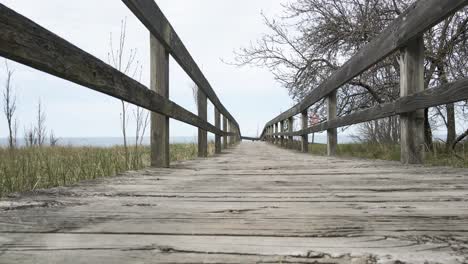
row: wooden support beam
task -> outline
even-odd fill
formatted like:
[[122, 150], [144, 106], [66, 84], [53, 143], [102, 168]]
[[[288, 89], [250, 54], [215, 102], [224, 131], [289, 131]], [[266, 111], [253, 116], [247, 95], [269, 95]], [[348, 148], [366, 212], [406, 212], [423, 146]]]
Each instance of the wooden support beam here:
[[[332, 128], [327, 130], [327, 155], [330, 156], [334, 156], [336, 155], [337, 143], [337, 130], [336, 128]], [[327, 97], [327, 117], [328, 121], [336, 119], [337, 115], [337, 102], [336, 91], [331, 92]]]
[[[307, 153], [308, 151], [308, 146], [309, 144], [308, 139], [308, 135], [306, 134], [304, 135], [302, 135], [301, 150], [302, 152]], [[302, 129], [306, 129], [308, 126], [308, 108], [301, 113], [302, 125]]]
[[[275, 123], [274, 126], [274, 132], [275, 134], [278, 133], [278, 123]], [[279, 141], [277, 136], [274, 136], [274, 144], [277, 144]]]
[[[219, 111], [216, 107], [214, 107], [214, 111], [215, 125], [218, 129], [221, 129], [221, 115]], [[216, 154], [220, 154], [221, 152], [221, 136], [217, 134], [215, 136], [215, 152]]]
[[237, 126], [239, 125], [220, 101], [210, 84], [190, 54], [174, 29], [154, 0], [122, 0], [124, 3], [145, 26], [148, 30], [164, 44], [173, 57], [181, 67], [210, 100], [213, 105], [225, 116]]
[[[154, 36], [150, 34], [150, 75], [151, 79], [150, 84], [152, 90], [164, 98], [169, 98], [169, 54], [161, 43]], [[151, 146], [151, 166], [156, 167], [170, 167], [169, 140], [169, 117], [151, 111], [151, 140], [150, 138]]]
[[[294, 128], [293, 130], [294, 124], [294, 119], [293, 117], [289, 117], [288, 120], [288, 132], [294, 132]], [[293, 148], [293, 144], [294, 144], [293, 140], [293, 136], [289, 136], [288, 139], [287, 147], [289, 148]]]
[[[283, 120], [281, 121], [280, 122], [280, 132], [282, 133], [286, 132], [284, 130], [284, 120]], [[284, 137], [282, 134], [280, 137], [280, 143], [281, 147], [284, 147], [285, 146]]]
[[[196, 115], [145, 86], [122, 73], [106, 63], [84, 51], [25, 17], [8, 8], [0, 3], [0, 56], [4, 57], [17, 62], [94, 90], [139, 106], [148, 110], [159, 113], [182, 122], [204, 129], [213, 133], [224, 133], [214, 126], [202, 120]], [[66, 85], [62, 88], [67, 89]]]
[[[202, 120], [207, 121], [207, 98], [203, 91], [201, 89], [197, 89], [198, 92], [197, 95], [198, 115]], [[207, 145], [207, 131], [199, 128], [198, 131], [198, 157], [206, 157], [208, 156]]]
[[[233, 124], [231, 120], [229, 118], [228, 121], [228, 127], [229, 133], [233, 133]], [[234, 136], [230, 135], [228, 141], [229, 141], [228, 143], [229, 145], [233, 145], [233, 137]]]
[[310, 93], [300, 102], [288, 110], [285, 111], [266, 124], [267, 126], [300, 113], [305, 109], [309, 107], [371, 67], [392, 53], [404, 47], [407, 42], [422, 34], [426, 31], [458, 10], [467, 5], [468, 0], [452, 0], [448, 1], [434, 0], [419, 0], [410, 5], [407, 9], [376, 37], [362, 48], [340, 68], [333, 73], [330, 77]]
[[[424, 90], [424, 41], [422, 36], [421, 36], [406, 44], [408, 45], [402, 49], [400, 61], [400, 97], [404, 97]], [[401, 141], [400, 140], [401, 150], [401, 162], [407, 164], [421, 164], [424, 160], [424, 110], [417, 110], [417, 111], [405, 113], [400, 115]]]
[[[228, 132], [228, 119], [223, 114], [223, 130], [224, 132]], [[223, 138], [223, 148], [226, 149], [228, 148], [228, 135], [225, 135]]]
[[[305, 134], [317, 133], [332, 128], [342, 127], [369, 121], [397, 115], [407, 112], [413, 112], [418, 110], [445, 104], [468, 100], [468, 77], [454, 82], [442, 85], [438, 87], [426, 90], [404, 97], [402, 97], [393, 102], [379, 105], [373, 107], [368, 109], [357, 111], [351, 114], [345, 116], [339, 117], [334, 120], [326, 121], [316, 125], [292, 133], [293, 136], [301, 136]], [[286, 132], [280, 132], [279, 136], [289, 136], [290, 134]]]

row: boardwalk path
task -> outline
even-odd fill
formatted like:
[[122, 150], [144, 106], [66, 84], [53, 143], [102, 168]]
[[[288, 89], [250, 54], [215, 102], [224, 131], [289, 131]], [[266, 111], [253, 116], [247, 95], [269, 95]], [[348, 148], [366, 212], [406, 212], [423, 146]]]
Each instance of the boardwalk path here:
[[391, 263], [397, 260], [410, 263], [423, 263], [427, 260], [440, 263], [462, 263], [468, 259], [468, 171], [461, 169], [406, 167], [398, 163], [317, 157], [279, 148], [263, 143], [243, 143], [227, 153], [211, 159], [190, 161], [176, 164], [173, 169], [149, 169], [99, 181], [85, 183], [74, 187], [45, 190], [0, 202], [0, 263], [198, 263]]

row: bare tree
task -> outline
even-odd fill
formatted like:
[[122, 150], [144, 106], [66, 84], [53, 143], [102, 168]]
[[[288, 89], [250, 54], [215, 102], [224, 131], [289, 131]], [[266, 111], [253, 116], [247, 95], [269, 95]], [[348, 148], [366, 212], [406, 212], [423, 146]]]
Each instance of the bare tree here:
[[37, 145], [39, 146], [43, 146], [47, 137], [46, 127], [45, 123], [46, 119], [46, 115], [43, 109], [42, 104], [40, 99], [38, 102], [36, 116], [36, 126], [34, 129], [34, 133], [37, 140]]
[[16, 105], [16, 97], [13, 91], [12, 83], [12, 79], [14, 71], [10, 69], [9, 65], [7, 60], [5, 60], [6, 71], [7, 73], [7, 77], [3, 94], [3, 102], [4, 104], [3, 111], [7, 121], [8, 129], [8, 145], [10, 149], [15, 148], [16, 144], [16, 139], [17, 123], [15, 119]]
[[[126, 47], [126, 26], [127, 28], [126, 18], [121, 21], [120, 35], [118, 42], [118, 47], [114, 48], [112, 31], [110, 34], [110, 40], [109, 45], [110, 51], [108, 54], [108, 58], [109, 64], [113, 65], [116, 69], [127, 75], [135, 76], [139, 68], [139, 62], [135, 61], [136, 57], [137, 51], [136, 49], [130, 49], [127, 54]], [[127, 135], [128, 117], [127, 115], [129, 104], [125, 103], [125, 101], [121, 100], [121, 111], [120, 115], [121, 123], [121, 129], [122, 133], [125, 152], [125, 157], [127, 168], [129, 163], [129, 153], [127, 139]]]
[[[294, 100], [299, 101], [322, 83], [348, 59], [374, 38], [410, 5], [413, 0], [355, 0], [351, 1], [331, 0], [295, 0], [284, 5], [284, 15], [276, 19], [270, 19], [262, 14], [265, 22], [270, 31], [248, 47], [235, 51], [236, 59], [233, 64], [242, 66], [248, 64], [264, 67], [271, 71], [277, 81], [287, 89]], [[464, 8], [433, 28], [425, 34], [426, 57], [425, 72], [426, 86], [430, 88], [437, 86], [447, 81], [452, 81], [466, 76], [468, 67], [466, 63], [467, 51], [467, 38], [468, 8]], [[377, 104], [393, 101], [399, 97], [399, 78], [400, 66], [398, 61], [399, 53], [391, 55], [352, 80], [338, 91], [338, 115], [343, 116], [358, 110], [371, 107]], [[446, 116], [449, 141], [453, 143], [455, 127], [452, 105], [446, 105], [446, 111], [437, 111]], [[426, 110], [426, 139], [430, 145], [432, 138], [429, 117], [431, 113]], [[313, 106], [313, 112], [320, 112], [325, 106], [322, 100]], [[380, 120], [384, 125], [394, 122], [390, 120]]]

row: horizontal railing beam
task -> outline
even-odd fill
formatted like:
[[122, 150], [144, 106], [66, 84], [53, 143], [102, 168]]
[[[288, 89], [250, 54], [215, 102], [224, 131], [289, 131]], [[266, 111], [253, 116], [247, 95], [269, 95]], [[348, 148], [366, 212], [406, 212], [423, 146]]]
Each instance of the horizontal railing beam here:
[[321, 85], [315, 89], [300, 102], [267, 123], [265, 127], [280, 122], [300, 113], [332, 92], [348, 82], [386, 57], [393, 52], [405, 46], [407, 42], [422, 34], [435, 25], [464, 6], [468, 4], [468, 0], [452, 0], [448, 1], [434, 0], [419, 0], [411, 6], [380, 34], [358, 52]]
[[0, 3], [0, 56], [4, 57], [58, 77], [139, 106], [151, 111], [159, 113], [169, 117], [219, 135], [231, 135], [210, 124], [177, 104], [163, 97], [90, 54], [82, 50], [32, 21]]
[[440, 86], [436, 88], [426, 90], [396, 100], [395, 102], [383, 104], [367, 109], [363, 110], [332, 120], [328, 121], [291, 133], [286, 132], [272, 134], [276, 136], [299, 136], [324, 131], [330, 129], [342, 127], [392, 116], [427, 108], [456, 102], [466, 100], [468, 100], [468, 78], [465, 78], [458, 81]]
[[238, 124], [234, 118], [227, 110], [220, 101], [216, 94], [209, 83], [192, 57], [179, 37], [163, 13], [157, 5], [154, 0], [122, 0], [124, 3], [147, 28], [162, 43], [173, 57], [196, 84], [204, 93], [212, 103], [220, 112], [224, 116], [231, 120], [235, 126], [239, 128]]
[[262, 139], [253, 137], [248, 137], [242, 136], [241, 139], [244, 140], [256, 141], [260, 141]]

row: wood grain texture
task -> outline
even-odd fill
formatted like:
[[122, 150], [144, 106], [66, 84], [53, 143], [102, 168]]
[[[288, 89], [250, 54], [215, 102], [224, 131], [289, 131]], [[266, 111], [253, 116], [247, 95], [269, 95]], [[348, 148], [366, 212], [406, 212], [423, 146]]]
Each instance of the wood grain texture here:
[[0, 3], [0, 56], [13, 60], [39, 70], [111, 96], [178, 120], [185, 123], [201, 128], [216, 134], [224, 135], [223, 131], [208, 123], [203, 121], [199, 117], [175, 103], [163, 97], [93, 56], [70, 43]]
[[[407, 43], [407, 46], [402, 49], [400, 57], [400, 97], [404, 97], [424, 90], [424, 41], [423, 37], [419, 37]], [[400, 134], [401, 156], [401, 162], [407, 164], [422, 164], [424, 159], [425, 146], [424, 133], [424, 110], [420, 109], [412, 112], [402, 113], [400, 116]]]
[[[169, 55], [162, 44], [152, 35], [150, 37], [150, 61], [151, 65], [150, 70], [150, 86], [152, 90], [164, 98], [169, 99]], [[151, 112], [151, 129], [150, 133], [151, 137], [150, 139], [151, 145], [151, 166], [158, 167], [170, 167], [169, 138], [169, 117], [153, 112]]]
[[333, 91], [337, 89], [378, 62], [386, 57], [393, 52], [405, 46], [411, 40], [419, 36], [433, 26], [461, 8], [468, 4], [468, 0], [453, 0], [449, 1], [431, 0], [419, 0], [412, 5], [389, 26], [381, 32], [382, 33], [365, 46], [322, 84], [316, 88], [299, 103], [276, 117], [267, 123], [265, 127], [300, 113]]
[[213, 158], [173, 163], [170, 169], [149, 168], [144, 170], [125, 173], [114, 177], [85, 182], [71, 187], [62, 187], [21, 194], [0, 201], [0, 263], [113, 263], [310, 263], [466, 263], [468, 254], [468, 171], [464, 169], [412, 166], [404, 166], [397, 162], [363, 160], [316, 156], [279, 148], [262, 142], [249, 143], [245, 142]]
[[[327, 96], [327, 119], [330, 123], [331, 122], [337, 118], [337, 93], [338, 92], [334, 91]], [[337, 147], [337, 129], [335, 128], [328, 128], [327, 131], [327, 155], [330, 156], [334, 156], [336, 155]]]
[[[306, 134], [307, 135], [302, 135], [301, 140], [301, 150], [303, 153], [307, 153], [308, 152], [309, 144], [308, 139], [308, 135]], [[302, 124], [301, 128], [304, 129], [305, 129], [308, 127], [309, 119], [308, 115], [308, 111], [306, 108], [301, 114], [301, 118]], [[276, 132], [277, 133], [278, 133], [277, 129]]]
[[233, 117], [220, 101], [216, 94], [198, 66], [173, 28], [163, 13], [157, 5], [154, 0], [122, 0], [125, 4], [146, 27], [154, 35], [164, 44], [170, 53], [182, 68], [204, 93], [216, 108], [218, 108], [221, 113], [234, 123], [237, 128], [239, 125]]
[[[198, 131], [198, 157], [207, 157], [208, 155], [208, 138], [207, 131], [199, 128]], [[197, 99], [198, 115], [202, 120], [207, 121], [207, 98], [203, 91], [201, 89], [197, 89]]]
[[466, 78], [435, 88], [426, 90], [397, 99], [395, 102], [383, 104], [367, 109], [356, 112], [330, 121], [326, 121], [291, 134], [287, 132], [279, 133], [277, 135], [290, 136], [290, 135], [299, 136], [324, 131], [330, 128], [336, 128], [356, 124], [373, 120], [392, 116], [404, 113], [426, 108], [464, 100], [468, 100], [468, 78]]
[[[215, 106], [214, 111], [215, 126], [219, 129], [221, 129], [221, 115], [218, 109]], [[215, 135], [215, 152], [216, 154], [220, 154], [222, 150], [221, 141], [221, 136], [217, 135]]]

